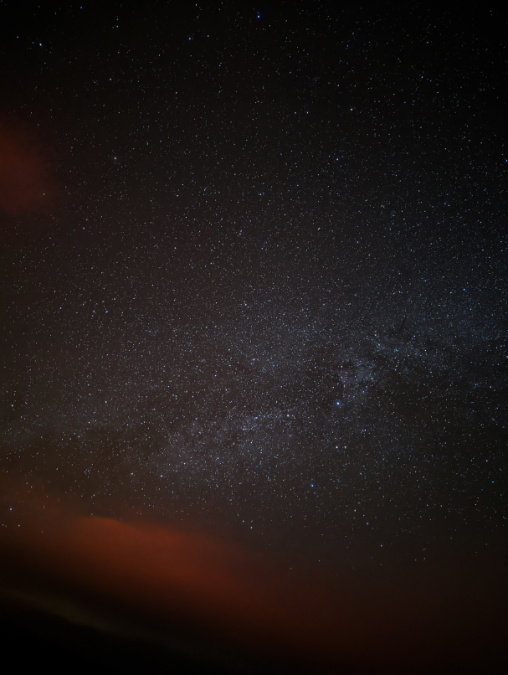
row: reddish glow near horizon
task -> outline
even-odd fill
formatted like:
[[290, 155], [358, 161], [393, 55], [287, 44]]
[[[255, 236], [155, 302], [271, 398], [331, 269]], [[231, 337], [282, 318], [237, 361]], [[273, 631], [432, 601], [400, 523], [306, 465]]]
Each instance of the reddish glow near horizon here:
[[[33, 576], [57, 578], [59, 587], [77, 608], [84, 598], [100, 613], [104, 607], [120, 609], [123, 616], [152, 622], [169, 631], [192, 631], [193, 637], [230, 642], [267, 655], [274, 654], [294, 661], [302, 658], [316, 663], [369, 665], [423, 663], [469, 662], [482, 642], [492, 640], [495, 645], [503, 644], [499, 635], [480, 633], [486, 622], [492, 624], [477, 596], [473, 600], [460, 585], [450, 588], [451, 570], [442, 578], [427, 578], [424, 585], [376, 582], [345, 576], [339, 589], [325, 574], [321, 579], [307, 572], [290, 579], [280, 564], [266, 555], [231, 541], [191, 529], [81, 515], [69, 509], [60, 498], [10, 483], [0, 476], [3, 510], [9, 502], [15, 503], [11, 522], [0, 532], [0, 553], [31, 567]], [[9, 583], [0, 575], [0, 590], [9, 592]]]
[[[102, 517], [83, 516], [64, 510], [52, 497], [31, 495], [23, 497], [24, 507], [16, 511], [26, 533], [15, 537], [25, 559], [35, 559], [39, 570], [59, 578], [66, 587], [84, 590], [88, 596], [126, 607], [132, 617], [147, 617], [177, 630], [180, 623], [195, 628], [198, 636], [228, 641], [267, 653], [274, 651], [330, 657], [339, 645], [346, 647], [343, 639], [335, 633], [332, 640], [330, 628], [339, 629], [335, 613], [319, 584], [296, 584], [285, 579], [276, 563], [231, 542], [193, 530], [189, 531], [140, 522], [130, 523]], [[34, 512], [47, 516], [34, 518]]]

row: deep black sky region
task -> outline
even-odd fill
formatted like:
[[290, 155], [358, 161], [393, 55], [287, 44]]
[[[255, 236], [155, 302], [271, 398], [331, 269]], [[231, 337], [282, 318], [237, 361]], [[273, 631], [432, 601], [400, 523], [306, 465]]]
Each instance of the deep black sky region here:
[[[210, 538], [235, 568], [237, 556], [274, 563], [284, 581], [302, 573], [348, 601], [333, 603], [339, 624], [374, 620], [369, 601], [388, 585], [403, 597], [408, 586], [427, 597], [446, 599], [448, 644], [436, 650], [433, 636], [425, 646], [428, 663], [499, 667], [506, 597], [506, 348], [507, 26], [501, 10], [484, 3], [436, 8], [423, 3], [260, 2], [22, 2], [0, 1], [0, 178], [1, 338], [0, 447], [2, 551], [24, 545], [22, 532], [41, 521], [36, 547], [49, 548], [42, 531], [72, 517], [82, 522]], [[397, 650], [387, 653], [353, 634], [359, 646], [352, 656], [329, 639], [309, 657], [357, 666], [395, 667]], [[409, 612], [415, 635], [427, 635], [416, 617], [426, 613], [415, 599]], [[180, 554], [188, 561], [202, 554], [193, 545]], [[58, 569], [61, 544], [55, 544], [51, 565]], [[477, 618], [461, 625], [463, 605]], [[219, 616], [222, 601], [202, 600]], [[131, 550], [145, 546], [130, 529]], [[428, 609], [425, 626], [442, 620]], [[460, 638], [477, 649], [467, 656]], [[306, 592], [306, 581], [298, 581], [296, 595]]]

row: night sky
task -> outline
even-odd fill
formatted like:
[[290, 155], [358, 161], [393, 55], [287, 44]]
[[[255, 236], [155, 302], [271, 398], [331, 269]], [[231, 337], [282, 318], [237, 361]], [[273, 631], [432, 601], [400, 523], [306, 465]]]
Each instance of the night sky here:
[[[156, 614], [160, 625], [196, 620], [207, 637], [285, 659], [301, 650], [311, 664], [408, 670], [409, 666], [496, 668], [506, 657], [506, 427], [506, 351], [507, 25], [502, 14], [484, 3], [438, 9], [424, 3], [252, 2], [20, 2], [0, 1], [0, 216], [1, 331], [0, 450], [0, 549], [8, 559], [37, 559], [41, 567], [16, 580], [4, 564], [4, 594], [29, 594], [33, 605], [42, 603], [35, 579], [66, 573], [66, 585], [53, 596], [75, 598], [79, 583], [99, 597], [114, 595], [135, 617]], [[55, 599], [52, 613], [65, 614]]]

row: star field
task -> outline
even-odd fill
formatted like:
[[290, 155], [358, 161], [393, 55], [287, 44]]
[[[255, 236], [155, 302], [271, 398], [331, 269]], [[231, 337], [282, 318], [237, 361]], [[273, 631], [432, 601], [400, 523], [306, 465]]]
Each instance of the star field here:
[[[7, 184], [0, 197], [3, 316], [0, 471], [78, 500], [88, 514], [120, 517], [126, 508], [156, 522], [203, 522], [286, 556], [288, 567], [302, 554], [314, 563], [372, 570], [424, 567], [449, 556], [484, 556], [506, 546], [506, 173], [505, 103], [506, 47], [497, 10], [478, 5], [468, 11], [393, 3], [366, 11], [325, 2], [223, 3], [46, 3], [26, 9], [0, 2], [1, 76], [5, 82], [0, 120], [1, 139], [14, 138], [12, 154], [35, 177], [21, 184], [12, 169], [1, 167]], [[1, 517], [4, 528], [16, 527], [16, 508]]]

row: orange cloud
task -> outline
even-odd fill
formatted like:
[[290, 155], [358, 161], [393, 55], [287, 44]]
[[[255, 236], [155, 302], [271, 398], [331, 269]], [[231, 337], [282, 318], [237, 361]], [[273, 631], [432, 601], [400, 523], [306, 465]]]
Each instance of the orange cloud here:
[[34, 132], [28, 126], [0, 119], [0, 212], [12, 216], [28, 216], [44, 211], [53, 206], [57, 195], [57, 189], [54, 171], [49, 160], [49, 154]]
[[337, 648], [332, 646], [325, 623], [332, 621], [335, 611], [324, 599], [323, 589], [317, 584], [304, 585], [288, 581], [275, 561], [264, 558], [259, 552], [249, 550], [223, 538], [197, 531], [140, 522], [126, 522], [104, 517], [83, 516], [64, 507], [63, 503], [42, 491], [31, 491], [19, 486], [4, 489], [4, 504], [16, 504], [0, 539], [0, 549], [8, 552], [11, 558], [29, 567], [33, 564], [37, 575], [56, 580], [61, 589], [100, 608], [123, 608], [128, 616], [149, 621], [172, 631], [192, 630], [196, 638], [234, 644], [255, 652], [313, 658], [323, 650], [326, 657]]
[[359, 667], [390, 667], [392, 672], [407, 672], [407, 667], [481, 663], [486, 654], [499, 661], [505, 625], [497, 623], [503, 615], [503, 602], [496, 607], [484, 593], [490, 589], [477, 580], [467, 588], [449, 583], [455, 570], [446, 570], [443, 577], [432, 575], [401, 582], [344, 575], [339, 586], [327, 575], [320, 580], [306, 572], [290, 578], [274, 559], [230, 540], [193, 529], [80, 515], [62, 501], [39, 490], [13, 489], [0, 480], [5, 508], [15, 504], [0, 538], [0, 557], [9, 558], [44, 577], [62, 605], [62, 596], [74, 599], [77, 605], [92, 608], [95, 616], [114, 615], [157, 627], [157, 635], [192, 635], [193, 640], [235, 645], [250, 652], [293, 663], [305, 662], [335, 667], [349, 663]]
[[[63, 588], [70, 588], [81, 598], [83, 594], [99, 607], [124, 608], [129, 616], [142, 619], [177, 632], [193, 630], [194, 638], [230, 643], [267, 656], [273, 654], [307, 656], [318, 654], [321, 648], [330, 653], [330, 639], [322, 632], [325, 615], [330, 615], [330, 610], [319, 596], [301, 588], [291, 587], [277, 571], [273, 562], [258, 569], [246, 551], [230, 543], [195, 532], [184, 532], [160, 526], [126, 523], [107, 518], [77, 516], [74, 520], [64, 516], [62, 527], [58, 528], [53, 511], [52, 533], [25, 538], [22, 543], [23, 559], [36, 559], [39, 574], [42, 569], [52, 577], [57, 577]], [[313, 616], [316, 626], [308, 619]]]

